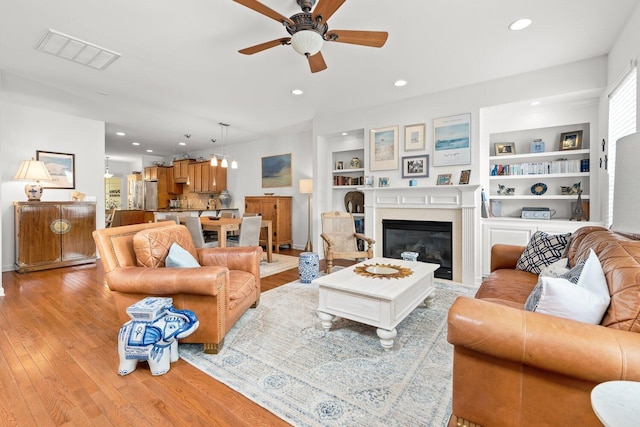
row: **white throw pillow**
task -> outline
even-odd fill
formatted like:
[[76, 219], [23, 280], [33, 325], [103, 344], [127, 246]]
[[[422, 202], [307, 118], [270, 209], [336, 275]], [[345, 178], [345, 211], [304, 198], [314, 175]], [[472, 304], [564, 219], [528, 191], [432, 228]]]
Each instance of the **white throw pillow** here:
[[169, 268], [173, 267], [176, 268], [196, 268], [201, 266], [196, 259], [186, 250], [177, 244], [173, 242], [170, 247], [169, 252], [165, 261], [165, 266]]
[[610, 303], [610, 293], [602, 267], [598, 258], [594, 251], [590, 248], [590, 254], [585, 263], [581, 273], [577, 285], [594, 293], [606, 301], [607, 305]]

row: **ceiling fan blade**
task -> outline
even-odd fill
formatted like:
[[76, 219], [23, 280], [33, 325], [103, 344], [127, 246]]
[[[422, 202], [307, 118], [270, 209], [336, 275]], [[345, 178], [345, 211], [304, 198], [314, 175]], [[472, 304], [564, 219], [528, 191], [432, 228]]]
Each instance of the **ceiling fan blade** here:
[[382, 47], [385, 43], [388, 36], [388, 32], [372, 31], [344, 30], [330, 30], [326, 36], [326, 40], [331, 41], [360, 45], [375, 47]]
[[251, 55], [273, 47], [280, 45], [287, 45], [290, 41], [290, 37], [283, 38], [277, 39], [246, 48], [239, 50], [239, 54], [240, 53], [247, 55]]
[[321, 16], [323, 22], [326, 22], [336, 11], [339, 8], [344, 4], [346, 0], [319, 0], [317, 5], [313, 11], [313, 17], [314, 21], [317, 21], [317, 18]]
[[312, 56], [308, 56], [308, 60], [312, 74], [326, 69], [328, 67], [327, 66], [321, 53], [322, 52], [319, 52]]
[[291, 19], [284, 16], [261, 3], [256, 0], [234, 0], [234, 1], [247, 7], [253, 10], [277, 21], [281, 23], [285, 23], [290, 25], [294, 25], [294, 23]]

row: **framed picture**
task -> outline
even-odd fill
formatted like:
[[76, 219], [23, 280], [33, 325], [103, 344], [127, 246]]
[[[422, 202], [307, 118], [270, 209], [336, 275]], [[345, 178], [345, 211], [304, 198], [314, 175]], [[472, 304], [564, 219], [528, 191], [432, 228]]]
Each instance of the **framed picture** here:
[[397, 125], [384, 128], [376, 129], [372, 129], [370, 133], [370, 155], [371, 159], [370, 170], [394, 170], [398, 169], [398, 135], [399, 129]]
[[511, 142], [508, 142], [504, 143], [496, 143], [494, 144], [495, 154], [496, 156], [516, 154], [515, 143]]
[[461, 185], [469, 184], [471, 170], [462, 170], [461, 173], [459, 183]]
[[52, 180], [44, 183], [43, 188], [75, 189], [75, 155], [73, 154], [54, 152], [36, 150], [36, 159], [43, 162], [52, 178]]
[[581, 149], [583, 131], [581, 130], [576, 131], [561, 133], [560, 140], [559, 150], [572, 150]]
[[437, 181], [437, 185], [450, 185], [451, 183], [451, 174], [439, 174], [438, 177]]
[[470, 132], [471, 113], [464, 114], [437, 119], [434, 120], [434, 153], [433, 166], [463, 165], [471, 163]]
[[417, 156], [402, 157], [402, 178], [425, 177], [429, 177], [429, 155], [421, 155]]
[[425, 123], [421, 124], [417, 124], [405, 126], [405, 140], [404, 147], [405, 151], [420, 150], [425, 150]]
[[292, 186], [292, 170], [291, 153], [286, 154], [264, 157], [262, 157], [262, 188], [285, 187]]

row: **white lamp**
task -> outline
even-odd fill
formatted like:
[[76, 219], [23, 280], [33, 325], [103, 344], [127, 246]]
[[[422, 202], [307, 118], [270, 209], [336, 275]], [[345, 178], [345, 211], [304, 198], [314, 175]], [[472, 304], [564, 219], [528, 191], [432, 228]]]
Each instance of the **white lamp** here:
[[14, 180], [21, 180], [32, 181], [25, 186], [25, 193], [29, 201], [40, 201], [43, 192], [43, 188], [39, 181], [51, 181], [52, 179], [43, 161], [31, 159], [33, 160], [23, 160], [18, 171], [14, 177]]
[[291, 41], [291, 45], [295, 51], [302, 55], [308, 56], [312, 56], [318, 53], [322, 47], [323, 42], [323, 38], [318, 32], [311, 30], [301, 30], [292, 35]]
[[628, 234], [636, 236], [640, 235], [640, 224], [638, 220], [638, 212], [640, 212], [640, 198], [636, 187], [630, 184], [634, 182], [637, 178], [638, 163], [640, 160], [640, 131], [617, 140], [616, 145], [615, 179], [614, 184], [613, 215], [613, 219], [610, 229], [623, 234]]
[[313, 190], [313, 179], [300, 179], [299, 182], [299, 192], [308, 195], [308, 240], [304, 250], [306, 252], [312, 252], [313, 250], [311, 239], [311, 197]]

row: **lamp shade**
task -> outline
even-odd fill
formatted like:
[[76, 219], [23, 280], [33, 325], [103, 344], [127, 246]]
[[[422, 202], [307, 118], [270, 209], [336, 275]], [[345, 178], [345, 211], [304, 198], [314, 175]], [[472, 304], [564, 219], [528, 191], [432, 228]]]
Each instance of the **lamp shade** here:
[[303, 194], [309, 194], [313, 193], [313, 180], [311, 179], [303, 179], [299, 180], [299, 192]]
[[631, 184], [637, 180], [637, 171], [640, 160], [640, 132], [638, 132], [618, 139], [616, 143], [616, 155], [614, 188], [613, 209], [613, 220], [610, 228], [614, 231], [626, 234], [640, 235], [640, 224], [638, 220], [638, 212], [640, 212], [640, 199], [636, 186]]
[[14, 177], [14, 180], [41, 181], [51, 181], [52, 179], [44, 163], [44, 162], [36, 160], [23, 160], [18, 171]]
[[291, 45], [295, 51], [302, 55], [306, 55], [313, 56], [319, 52], [323, 43], [323, 38], [318, 32], [311, 30], [301, 30], [292, 35], [291, 41]]

